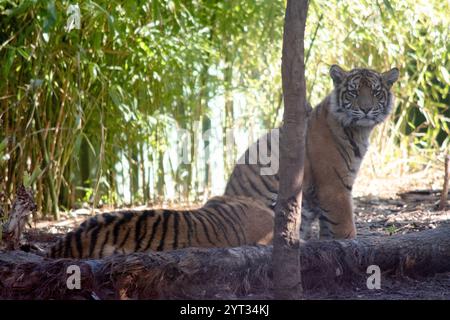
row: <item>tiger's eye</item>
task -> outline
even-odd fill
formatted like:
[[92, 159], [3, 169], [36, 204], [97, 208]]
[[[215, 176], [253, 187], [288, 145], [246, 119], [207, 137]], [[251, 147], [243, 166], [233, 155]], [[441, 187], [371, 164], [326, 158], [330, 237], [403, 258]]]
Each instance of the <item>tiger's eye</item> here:
[[349, 90], [347, 91], [350, 96], [352, 97], [356, 97], [358, 93], [357, 90], [351, 89], [353, 90]]

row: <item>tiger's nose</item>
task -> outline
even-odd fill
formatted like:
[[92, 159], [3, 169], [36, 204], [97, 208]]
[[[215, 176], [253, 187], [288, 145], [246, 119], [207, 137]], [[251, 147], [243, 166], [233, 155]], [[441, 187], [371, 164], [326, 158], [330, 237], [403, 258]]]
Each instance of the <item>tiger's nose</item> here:
[[361, 106], [360, 109], [367, 115], [371, 110], [372, 109], [371, 106]]
[[372, 108], [372, 101], [371, 101], [367, 99], [361, 99], [358, 101], [358, 105], [360, 109], [360, 110], [367, 114]]

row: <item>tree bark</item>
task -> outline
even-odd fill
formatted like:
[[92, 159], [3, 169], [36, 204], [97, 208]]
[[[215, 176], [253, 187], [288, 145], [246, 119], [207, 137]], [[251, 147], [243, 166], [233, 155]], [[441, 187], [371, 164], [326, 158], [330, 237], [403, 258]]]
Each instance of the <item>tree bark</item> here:
[[284, 101], [284, 110], [283, 123], [280, 135], [280, 184], [277, 203], [275, 208], [274, 247], [273, 253], [274, 291], [276, 299], [300, 299], [302, 295], [301, 275], [300, 270], [299, 231], [301, 219], [302, 186], [303, 178], [305, 139], [308, 111], [306, 97], [306, 89], [304, 71], [304, 34], [308, 5], [308, 0], [288, 0], [286, 10], [283, 41], [282, 64], [282, 78]]
[[[173, 251], [111, 256], [101, 260], [46, 259], [36, 255], [19, 251], [13, 251], [0, 254], [0, 299], [92, 299], [96, 297], [103, 299], [171, 299], [230, 298], [254, 294], [271, 298], [274, 286], [272, 279], [272, 246], [245, 246], [236, 248], [221, 248], [207, 249], [193, 248]], [[435, 273], [450, 272], [450, 225], [445, 225], [435, 229], [402, 235], [375, 237], [352, 240], [309, 241], [300, 245], [303, 285], [307, 288], [319, 288], [336, 290], [339, 286], [350, 284], [360, 287], [365, 287], [369, 276], [366, 272], [369, 265], [378, 265], [381, 271], [381, 289], [388, 274], [415, 276], [431, 275]], [[80, 266], [81, 276], [81, 290], [69, 290], [66, 285], [69, 275], [66, 268], [71, 265]]]

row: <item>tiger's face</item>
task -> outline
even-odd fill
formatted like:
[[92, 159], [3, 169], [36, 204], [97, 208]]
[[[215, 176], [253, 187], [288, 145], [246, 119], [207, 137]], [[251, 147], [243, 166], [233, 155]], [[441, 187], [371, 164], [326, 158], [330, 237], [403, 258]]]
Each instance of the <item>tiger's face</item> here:
[[354, 69], [348, 72], [334, 64], [330, 69], [330, 75], [333, 80], [335, 89], [332, 98], [332, 112], [344, 127], [373, 127], [386, 119], [392, 108], [393, 100], [393, 96], [390, 90], [393, 84], [399, 78], [399, 70], [395, 68], [383, 73], [379, 73], [373, 70], [367, 69]]

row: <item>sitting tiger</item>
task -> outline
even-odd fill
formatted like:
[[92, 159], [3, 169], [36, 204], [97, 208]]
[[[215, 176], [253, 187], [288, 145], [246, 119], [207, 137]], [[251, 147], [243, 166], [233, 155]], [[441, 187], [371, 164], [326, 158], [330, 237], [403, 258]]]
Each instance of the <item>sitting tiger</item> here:
[[50, 249], [47, 255], [53, 258], [101, 258], [117, 253], [125, 253], [170, 250], [192, 247], [234, 247], [243, 245], [270, 244], [272, 240], [273, 230], [273, 211], [268, 208], [260, 201], [243, 197], [220, 196], [212, 198], [201, 208], [194, 210], [178, 211], [165, 209], [133, 211], [119, 211], [100, 214], [85, 221], [75, 230], [67, 234]]
[[[399, 70], [395, 68], [383, 73], [368, 69], [354, 69], [348, 72], [334, 64], [330, 69], [330, 75], [334, 84], [334, 89], [311, 113], [308, 120], [303, 188], [302, 216], [300, 232], [301, 239], [310, 239], [312, 234], [312, 223], [317, 217], [319, 221], [321, 239], [345, 239], [357, 237], [353, 214], [352, 189], [356, 176], [368, 147], [370, 133], [375, 126], [385, 120], [391, 111], [393, 103], [393, 96], [390, 89], [399, 76]], [[273, 208], [277, 195], [279, 183], [278, 174], [267, 174], [267, 161], [261, 161], [261, 156], [268, 157], [264, 152], [259, 153], [261, 147], [265, 148], [271, 159], [278, 159], [278, 131], [275, 130], [254, 143], [238, 161], [226, 186], [225, 195], [232, 196], [240, 195], [263, 201], [267, 207]], [[251, 150], [257, 150], [257, 159], [253, 156]]]

